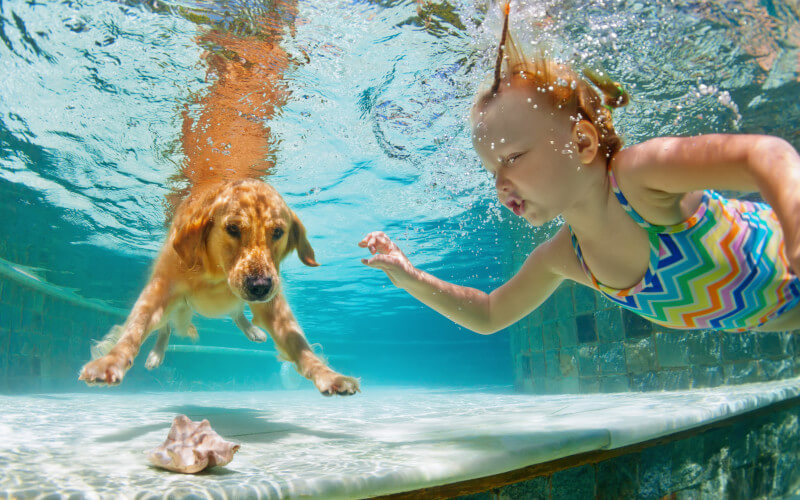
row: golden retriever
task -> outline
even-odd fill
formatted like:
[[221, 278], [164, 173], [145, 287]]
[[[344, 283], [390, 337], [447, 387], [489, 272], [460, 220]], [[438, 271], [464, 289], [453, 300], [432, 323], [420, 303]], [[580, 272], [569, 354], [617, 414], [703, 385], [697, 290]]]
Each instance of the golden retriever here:
[[[78, 378], [89, 383], [119, 384], [131, 365], [143, 342], [152, 331], [159, 331], [157, 342], [146, 363], [149, 369], [161, 364], [171, 331], [184, 335], [196, 335], [191, 319], [192, 309], [205, 316], [218, 317], [228, 314], [251, 341], [264, 342], [267, 336], [258, 326], [269, 332], [282, 357], [294, 363], [299, 373], [313, 382], [323, 395], [350, 395], [360, 391], [358, 380], [335, 372], [314, 354], [282, 294], [279, 267], [281, 260], [294, 250], [306, 266], [318, 266], [302, 223], [274, 188], [260, 180], [245, 179], [221, 182], [193, 192], [177, 209], [165, 244], [155, 264], [150, 280], [141, 293], [124, 325], [111, 332], [110, 350], [100, 348], [101, 357], [85, 364]], [[256, 326], [250, 323], [243, 313], [245, 305], [249, 306]]]

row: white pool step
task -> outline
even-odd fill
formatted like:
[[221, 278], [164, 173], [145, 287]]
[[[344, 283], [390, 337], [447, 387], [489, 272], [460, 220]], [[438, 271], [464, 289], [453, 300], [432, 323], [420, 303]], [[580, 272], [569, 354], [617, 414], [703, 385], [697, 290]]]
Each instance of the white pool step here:
[[[363, 393], [349, 398], [325, 398], [312, 391], [143, 393], [126, 395], [113, 388], [74, 394], [0, 396], [0, 496], [32, 496], [36, 493], [79, 492], [86, 496], [148, 496], [207, 494], [269, 498], [359, 498], [401, 492], [488, 476], [580, 453], [622, 447], [725, 419], [800, 395], [800, 378], [782, 381], [679, 392], [664, 392], [542, 396], [441, 389], [363, 387]], [[179, 475], [151, 468], [144, 453], [164, 441], [173, 416], [182, 413], [195, 420], [207, 418], [220, 435], [243, 446], [230, 465], [198, 476]]]

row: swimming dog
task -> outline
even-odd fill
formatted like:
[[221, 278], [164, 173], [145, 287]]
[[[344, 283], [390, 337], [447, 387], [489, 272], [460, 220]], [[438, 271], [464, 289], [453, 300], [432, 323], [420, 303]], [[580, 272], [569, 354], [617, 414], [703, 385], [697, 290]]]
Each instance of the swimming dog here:
[[[166, 242], [157, 259], [151, 276], [123, 326], [114, 328], [105, 342], [107, 347], [95, 350], [100, 357], [82, 367], [79, 379], [90, 383], [119, 384], [135, 358], [143, 342], [151, 332], [158, 331], [157, 342], [146, 363], [150, 369], [161, 363], [171, 333], [197, 335], [191, 321], [192, 310], [211, 317], [229, 315], [250, 340], [263, 343], [267, 337], [261, 327], [269, 333], [283, 358], [294, 363], [300, 374], [311, 380], [323, 395], [350, 395], [360, 391], [358, 380], [335, 372], [313, 353], [282, 292], [279, 263], [294, 250], [305, 266], [318, 266], [304, 227], [297, 215], [290, 209], [276, 190], [261, 180], [244, 179], [224, 182], [194, 192], [178, 206]], [[251, 309], [254, 325], [244, 316], [245, 305]]]

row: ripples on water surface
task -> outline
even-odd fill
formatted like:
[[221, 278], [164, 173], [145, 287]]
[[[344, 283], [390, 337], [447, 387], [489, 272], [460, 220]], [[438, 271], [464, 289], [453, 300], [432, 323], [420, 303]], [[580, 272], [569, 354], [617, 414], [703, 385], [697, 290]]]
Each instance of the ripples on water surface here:
[[[374, 2], [313, 0], [296, 4], [244, 2], [119, 2], [95, 0], [52, 2], [4, 0], [0, 3], [0, 256], [57, 286], [126, 310], [137, 295], [165, 235], [166, 199], [188, 186], [180, 173], [182, 112], [192, 113], [214, 82], [207, 56], [223, 50], [201, 40], [212, 28], [235, 36], [278, 37], [290, 61], [279, 86], [287, 92], [285, 103], [268, 122], [274, 166], [269, 178], [303, 219], [322, 267], [309, 270], [290, 257], [284, 267], [290, 301], [310, 337], [337, 351], [360, 356], [406, 344], [418, 346], [408, 358], [451, 353], [454, 364], [467, 344], [481, 351], [463, 359], [495, 358], [498, 368], [508, 361], [506, 336], [479, 337], [452, 327], [390, 286], [382, 273], [362, 267], [356, 243], [365, 232], [382, 228], [395, 237], [417, 265], [442, 277], [488, 290], [500, 284], [505, 272], [503, 250], [509, 229], [524, 230], [498, 208], [491, 183], [471, 149], [466, 120], [472, 94], [490, 71], [500, 24], [499, 8], [487, 2], [382, 1]], [[774, 133], [798, 145], [798, 78], [800, 23], [795, 2], [717, 1], [548, 1], [515, 3], [512, 26], [529, 51], [542, 50], [582, 64], [605, 67], [629, 88], [635, 102], [615, 115], [620, 133], [630, 144], [656, 135], [730, 131]], [[257, 21], [265, 16], [278, 20], [279, 32]], [[490, 381], [509, 381], [509, 373], [486, 375]]]

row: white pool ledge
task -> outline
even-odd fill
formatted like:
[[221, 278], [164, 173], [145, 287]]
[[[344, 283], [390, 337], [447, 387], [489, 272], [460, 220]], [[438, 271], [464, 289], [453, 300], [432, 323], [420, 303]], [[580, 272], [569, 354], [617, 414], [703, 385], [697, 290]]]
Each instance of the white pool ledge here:
[[[693, 391], [579, 395], [538, 396], [448, 390], [364, 388], [364, 392], [352, 398], [325, 398], [311, 391], [279, 392], [195, 392], [124, 395], [111, 389], [90, 393], [26, 396], [0, 396], [0, 496], [23, 497], [56, 492], [81, 493], [88, 498], [109, 496], [147, 498], [171, 495], [220, 495], [268, 498], [358, 498], [388, 494], [483, 477], [590, 451], [622, 447], [725, 419], [800, 395], [800, 378], [782, 381]], [[181, 412], [196, 420], [207, 418], [221, 435], [242, 445], [232, 464], [197, 476], [184, 476], [150, 468], [144, 453], [163, 442], [172, 418]]]

